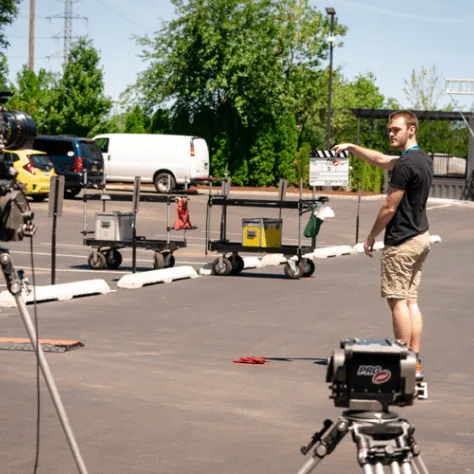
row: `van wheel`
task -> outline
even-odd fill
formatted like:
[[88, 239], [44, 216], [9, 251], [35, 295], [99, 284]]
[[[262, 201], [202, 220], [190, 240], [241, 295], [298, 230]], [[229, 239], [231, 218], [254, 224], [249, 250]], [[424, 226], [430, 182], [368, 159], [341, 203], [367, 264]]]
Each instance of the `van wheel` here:
[[158, 193], [167, 193], [169, 188], [170, 192], [174, 190], [176, 186], [176, 182], [173, 176], [169, 173], [163, 172], [165, 173], [159, 173], [156, 177], [154, 183], [156, 189]]

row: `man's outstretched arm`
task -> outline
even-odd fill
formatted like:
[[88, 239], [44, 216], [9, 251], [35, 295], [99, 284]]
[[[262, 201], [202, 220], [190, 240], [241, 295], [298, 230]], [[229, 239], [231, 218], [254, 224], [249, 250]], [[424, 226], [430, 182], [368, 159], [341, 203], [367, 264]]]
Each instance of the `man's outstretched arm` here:
[[382, 153], [349, 143], [345, 143], [334, 146], [332, 150], [336, 152], [347, 151], [368, 163], [377, 167], [390, 170], [393, 169], [394, 164], [397, 159], [396, 157], [392, 157], [385, 155]]

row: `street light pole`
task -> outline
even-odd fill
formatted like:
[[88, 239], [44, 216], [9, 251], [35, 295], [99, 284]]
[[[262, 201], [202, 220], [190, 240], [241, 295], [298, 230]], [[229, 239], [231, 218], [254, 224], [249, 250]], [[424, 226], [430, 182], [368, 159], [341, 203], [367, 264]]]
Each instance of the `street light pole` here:
[[333, 52], [335, 40], [334, 31], [335, 9], [327, 6], [326, 10], [327, 14], [331, 17], [331, 26], [330, 35], [328, 40], [330, 47], [330, 55], [329, 76], [328, 99], [327, 122], [327, 134], [326, 149], [329, 150], [331, 149], [331, 125], [332, 103], [332, 87], [333, 65]]

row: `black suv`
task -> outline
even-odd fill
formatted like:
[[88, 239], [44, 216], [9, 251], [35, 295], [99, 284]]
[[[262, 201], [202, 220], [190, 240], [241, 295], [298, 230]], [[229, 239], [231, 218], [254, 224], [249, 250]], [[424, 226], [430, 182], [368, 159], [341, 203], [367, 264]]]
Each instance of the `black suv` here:
[[33, 148], [44, 152], [53, 164], [57, 174], [65, 176], [65, 197], [73, 197], [80, 193], [83, 186], [84, 178], [84, 171], [87, 170], [87, 187], [102, 187], [104, 180], [104, 165], [102, 153], [98, 147], [92, 140], [85, 138], [62, 136], [38, 136], [35, 140]]

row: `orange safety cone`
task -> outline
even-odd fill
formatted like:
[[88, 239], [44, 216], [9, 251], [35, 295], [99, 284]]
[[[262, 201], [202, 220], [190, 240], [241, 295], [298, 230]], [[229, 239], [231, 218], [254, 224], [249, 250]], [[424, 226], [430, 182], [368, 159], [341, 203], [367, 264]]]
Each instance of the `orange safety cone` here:
[[174, 230], [197, 229], [197, 227], [193, 226], [191, 223], [189, 214], [188, 201], [186, 198], [178, 198], [177, 203], [177, 212], [175, 221], [174, 226]]

